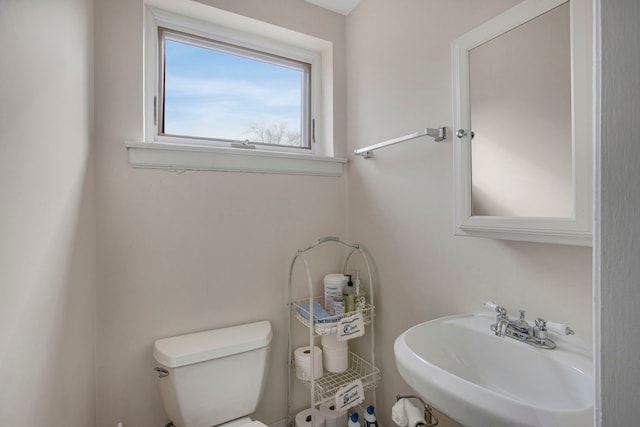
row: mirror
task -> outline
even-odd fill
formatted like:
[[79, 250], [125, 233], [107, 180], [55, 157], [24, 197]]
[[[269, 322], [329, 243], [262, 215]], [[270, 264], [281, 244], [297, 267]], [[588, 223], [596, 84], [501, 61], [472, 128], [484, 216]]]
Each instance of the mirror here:
[[454, 141], [455, 173], [455, 234], [460, 235], [579, 245], [591, 245], [592, 98], [591, 29], [589, 0], [527, 0], [459, 38], [452, 43], [454, 94], [454, 127], [457, 137]]
[[469, 51], [469, 96], [471, 127], [474, 136], [471, 142], [471, 178], [472, 216], [569, 217], [573, 215], [572, 187], [571, 97], [570, 26], [569, 3], [565, 3]]

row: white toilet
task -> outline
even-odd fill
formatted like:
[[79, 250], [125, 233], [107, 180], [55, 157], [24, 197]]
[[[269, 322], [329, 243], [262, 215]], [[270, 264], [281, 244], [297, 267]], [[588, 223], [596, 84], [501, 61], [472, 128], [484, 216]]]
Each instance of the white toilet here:
[[249, 419], [249, 415], [255, 411], [265, 388], [270, 352], [270, 344], [272, 337], [272, 329], [268, 320], [254, 323], [161, 339], [155, 342], [153, 354], [159, 365], [156, 369], [159, 373], [159, 385], [165, 410], [175, 427], [209, 427], [223, 425], [227, 427], [266, 427], [263, 423]]

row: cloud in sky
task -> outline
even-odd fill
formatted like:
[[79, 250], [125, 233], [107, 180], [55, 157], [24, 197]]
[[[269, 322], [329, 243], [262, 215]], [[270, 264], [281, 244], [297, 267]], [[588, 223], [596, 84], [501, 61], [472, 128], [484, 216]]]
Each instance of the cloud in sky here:
[[274, 80], [270, 81], [258, 81], [224, 78], [192, 78], [181, 76], [167, 76], [167, 96], [176, 100], [199, 99], [209, 99], [213, 101], [217, 99], [233, 99], [243, 103], [255, 104], [261, 108], [276, 107], [285, 107], [299, 109], [301, 102], [301, 92], [300, 87], [295, 87], [290, 82]]
[[167, 44], [165, 87], [165, 132], [169, 134], [242, 140], [250, 136], [249, 124], [257, 122], [267, 125], [286, 123], [291, 131], [300, 131], [302, 98], [302, 72], [271, 64], [178, 43]]

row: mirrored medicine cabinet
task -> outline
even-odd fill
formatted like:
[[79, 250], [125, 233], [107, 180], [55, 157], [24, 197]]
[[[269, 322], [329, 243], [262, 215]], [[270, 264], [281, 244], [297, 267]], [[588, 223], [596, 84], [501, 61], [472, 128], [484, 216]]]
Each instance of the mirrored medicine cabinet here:
[[455, 234], [470, 236], [587, 246], [591, 245], [592, 211], [592, 91], [592, 29], [590, 0], [526, 0], [452, 42], [454, 125], [455, 193]]

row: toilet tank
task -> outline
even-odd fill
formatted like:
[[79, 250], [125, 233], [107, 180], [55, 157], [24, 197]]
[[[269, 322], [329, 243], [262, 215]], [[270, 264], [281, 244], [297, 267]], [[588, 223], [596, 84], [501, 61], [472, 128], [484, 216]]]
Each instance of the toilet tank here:
[[178, 427], [210, 427], [249, 415], [254, 412], [262, 396], [265, 387], [269, 360], [272, 329], [268, 320], [254, 323], [160, 339], [155, 342], [153, 352], [160, 374], [158, 381], [165, 410], [171, 421]]

